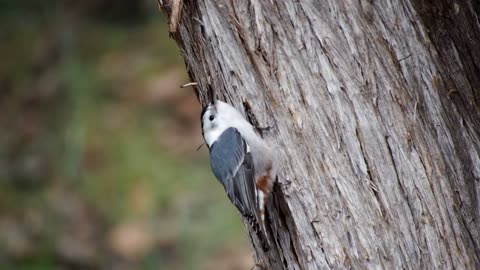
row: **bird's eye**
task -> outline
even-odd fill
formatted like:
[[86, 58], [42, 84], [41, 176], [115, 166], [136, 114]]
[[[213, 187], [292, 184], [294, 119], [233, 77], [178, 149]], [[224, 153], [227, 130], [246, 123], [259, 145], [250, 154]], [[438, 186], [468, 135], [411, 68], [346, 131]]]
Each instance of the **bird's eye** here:
[[212, 121], [213, 121], [215, 117], [213, 116], [215, 115], [210, 115], [209, 120]]

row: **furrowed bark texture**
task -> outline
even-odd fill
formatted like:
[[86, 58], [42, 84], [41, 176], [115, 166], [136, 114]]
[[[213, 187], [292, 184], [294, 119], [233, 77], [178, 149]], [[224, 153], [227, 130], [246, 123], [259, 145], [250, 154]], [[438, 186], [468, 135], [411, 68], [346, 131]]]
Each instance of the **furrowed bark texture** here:
[[[241, 1], [184, 0], [177, 32], [172, 35], [181, 48], [191, 78], [196, 82], [200, 100], [205, 104], [208, 89], [213, 88], [218, 96], [247, 114], [261, 126], [276, 125], [264, 137], [278, 149], [278, 158], [281, 164], [279, 181], [268, 203], [268, 229], [274, 245], [268, 253], [263, 251], [253, 238], [257, 261], [267, 269], [326, 269], [331, 268], [382, 269], [480, 269], [479, 197], [480, 193], [480, 29], [478, 1], [412, 0], [352, 1], [340, 0], [310, 1]], [[166, 3], [162, 8], [169, 14], [170, 8]]]

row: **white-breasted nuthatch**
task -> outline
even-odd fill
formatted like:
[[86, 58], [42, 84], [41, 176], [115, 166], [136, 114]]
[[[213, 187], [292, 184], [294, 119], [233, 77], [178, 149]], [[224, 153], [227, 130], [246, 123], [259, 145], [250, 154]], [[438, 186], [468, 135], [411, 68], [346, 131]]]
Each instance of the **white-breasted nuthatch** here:
[[205, 141], [209, 148], [211, 168], [217, 179], [222, 183], [229, 198], [250, 225], [257, 235], [263, 248], [268, 249], [269, 243], [265, 225], [265, 208], [267, 196], [271, 192], [276, 176], [276, 168], [272, 149], [267, 144], [255, 131], [253, 126], [232, 106], [224, 102], [217, 100], [212, 104], [210, 104], [203, 109], [201, 114], [202, 132]]

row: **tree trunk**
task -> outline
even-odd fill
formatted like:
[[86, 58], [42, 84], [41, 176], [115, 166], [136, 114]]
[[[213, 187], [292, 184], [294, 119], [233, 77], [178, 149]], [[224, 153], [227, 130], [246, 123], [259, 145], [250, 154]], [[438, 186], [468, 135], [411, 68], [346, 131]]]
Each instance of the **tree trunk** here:
[[371, 269], [418, 269], [422, 268], [463, 269], [480, 269], [479, 197], [480, 193], [480, 5], [478, 1], [416, 0], [349, 1], [345, 0], [302, 1], [216, 1], [210, 0], [176, 1], [160, 4], [169, 16], [176, 2], [181, 6], [173, 11], [179, 20], [172, 35], [181, 48], [190, 76], [196, 83], [200, 101], [205, 105], [208, 89], [213, 88], [219, 97], [232, 104], [262, 126], [274, 124], [274, 130], [263, 134], [271, 144], [277, 146], [281, 164], [279, 181], [268, 203], [268, 229], [275, 245], [266, 253], [253, 241], [257, 262], [267, 269], [336, 269], [340, 268]]

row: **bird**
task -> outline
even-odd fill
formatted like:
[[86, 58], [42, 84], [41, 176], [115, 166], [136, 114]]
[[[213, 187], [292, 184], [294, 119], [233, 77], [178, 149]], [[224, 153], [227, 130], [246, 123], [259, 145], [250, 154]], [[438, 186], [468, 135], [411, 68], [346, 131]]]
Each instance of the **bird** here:
[[210, 164], [214, 175], [223, 186], [229, 198], [256, 234], [264, 250], [269, 250], [270, 244], [266, 231], [265, 220], [265, 210], [267, 197], [271, 192], [277, 177], [274, 153], [272, 147], [256, 133], [255, 129], [244, 117], [240, 112], [231, 105], [219, 100], [215, 100], [203, 108], [201, 114], [201, 120], [202, 134], [209, 149]]

